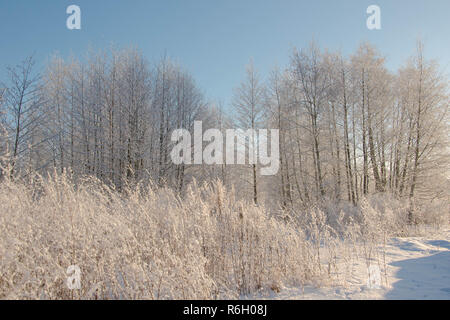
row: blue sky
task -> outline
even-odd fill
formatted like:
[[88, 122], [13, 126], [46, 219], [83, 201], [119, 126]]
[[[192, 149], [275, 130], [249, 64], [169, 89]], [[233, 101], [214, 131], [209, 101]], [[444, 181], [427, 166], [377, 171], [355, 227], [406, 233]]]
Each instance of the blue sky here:
[[[0, 79], [4, 80], [6, 66], [15, 64], [34, 52], [39, 67], [43, 67], [46, 57], [57, 52], [64, 56], [84, 54], [90, 48], [104, 48], [114, 44], [118, 46], [138, 46], [150, 61], [158, 59], [166, 53], [191, 72], [209, 100], [220, 100], [227, 105], [231, 100], [232, 90], [243, 79], [245, 66], [252, 57], [263, 78], [275, 65], [286, 66], [292, 47], [306, 47], [313, 37], [322, 47], [341, 50], [345, 54], [353, 52], [361, 41], [366, 40], [376, 45], [387, 58], [388, 68], [395, 69], [414, 52], [415, 41], [419, 35], [424, 40], [427, 57], [439, 60], [446, 72], [450, 71], [450, 0], [415, 1], [411, 0], [343, 0], [339, 1], [323, 0], [158, 0], [52, 0], [0, 0]], [[68, 30], [66, 26], [66, 7], [72, 4], [80, 6], [82, 14], [82, 30]], [[366, 28], [366, 8], [372, 4], [380, 5], [382, 29], [371, 31]]]

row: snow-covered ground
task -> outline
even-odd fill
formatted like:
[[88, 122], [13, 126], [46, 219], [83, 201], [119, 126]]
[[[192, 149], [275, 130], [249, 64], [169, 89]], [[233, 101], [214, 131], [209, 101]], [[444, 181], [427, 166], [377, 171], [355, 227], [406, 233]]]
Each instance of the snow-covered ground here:
[[283, 288], [280, 293], [274, 293], [270, 295], [255, 297], [261, 299], [446, 299], [450, 299], [450, 230], [444, 230], [433, 236], [423, 237], [391, 238], [386, 245], [386, 274], [382, 265], [381, 272], [381, 284], [377, 289], [372, 285], [368, 284], [368, 269], [366, 264], [362, 262], [354, 262], [350, 273], [345, 282], [346, 286], [324, 286], [320, 288], [308, 287], [302, 288]]

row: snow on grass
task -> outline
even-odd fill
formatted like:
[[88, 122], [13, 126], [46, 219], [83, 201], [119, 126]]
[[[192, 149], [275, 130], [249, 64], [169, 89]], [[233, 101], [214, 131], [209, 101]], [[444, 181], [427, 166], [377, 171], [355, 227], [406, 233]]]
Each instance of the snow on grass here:
[[[274, 215], [269, 208], [237, 199], [234, 190], [228, 190], [219, 182], [199, 185], [193, 182], [182, 197], [171, 189], [144, 183], [130, 186], [120, 192], [93, 178], [74, 179], [69, 174], [55, 175], [47, 177], [36, 176], [26, 181], [5, 178], [0, 184], [0, 299], [234, 299], [260, 296], [285, 299], [325, 299], [448, 298], [450, 289], [448, 267], [449, 231], [433, 237], [390, 238], [390, 235], [417, 235], [424, 230], [423, 225], [414, 226], [411, 234], [406, 218], [408, 211], [379, 198], [376, 206], [365, 200], [357, 207], [342, 211], [338, 208], [324, 210], [318, 206], [307, 209], [294, 209]], [[78, 266], [81, 272], [81, 288], [73, 290], [67, 284], [69, 266]]]
[[[262, 296], [254, 296], [250, 298], [303, 300], [338, 299], [432, 299], [446, 300], [450, 298], [450, 230], [444, 230], [433, 236], [423, 237], [391, 238], [386, 247], [387, 268], [386, 272], [387, 278], [383, 275], [380, 289], [371, 289], [367, 284], [367, 269], [364, 261], [355, 261], [352, 266], [352, 273], [345, 286], [329, 286], [318, 288], [307, 286], [303, 288], [283, 288], [280, 293], [272, 293]], [[384, 275], [384, 269], [380, 270]]]

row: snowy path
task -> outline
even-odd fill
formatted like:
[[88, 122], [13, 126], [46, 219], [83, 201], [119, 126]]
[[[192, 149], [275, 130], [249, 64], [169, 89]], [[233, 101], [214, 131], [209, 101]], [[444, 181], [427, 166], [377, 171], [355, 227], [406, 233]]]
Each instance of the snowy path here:
[[384, 297], [387, 299], [450, 299], [450, 238], [446, 237], [446, 240], [418, 239], [416, 238], [408, 240], [397, 240], [393, 245], [401, 252], [411, 252], [409, 258], [390, 262], [390, 265], [396, 268], [395, 277], [395, 282], [392, 283], [392, 289], [387, 292]]
[[433, 237], [420, 237], [394, 238], [390, 240], [386, 248], [387, 278], [383, 275], [381, 289], [370, 289], [367, 285], [367, 268], [362, 264], [353, 266], [352, 276], [345, 287], [321, 288], [305, 287], [303, 292], [300, 288], [285, 288], [279, 293], [264, 298], [273, 299], [441, 299], [450, 300], [450, 230], [446, 230]]

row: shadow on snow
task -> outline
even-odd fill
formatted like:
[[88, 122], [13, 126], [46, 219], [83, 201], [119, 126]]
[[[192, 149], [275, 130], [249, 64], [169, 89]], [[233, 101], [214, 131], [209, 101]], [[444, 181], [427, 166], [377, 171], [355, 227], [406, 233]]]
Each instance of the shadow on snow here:
[[[393, 289], [386, 294], [386, 299], [450, 299], [450, 251], [444, 251], [426, 257], [404, 260], [391, 263], [391, 265], [400, 268], [396, 275], [400, 280], [393, 284]], [[450, 242], [440, 240], [430, 244], [446, 248], [450, 248]]]

